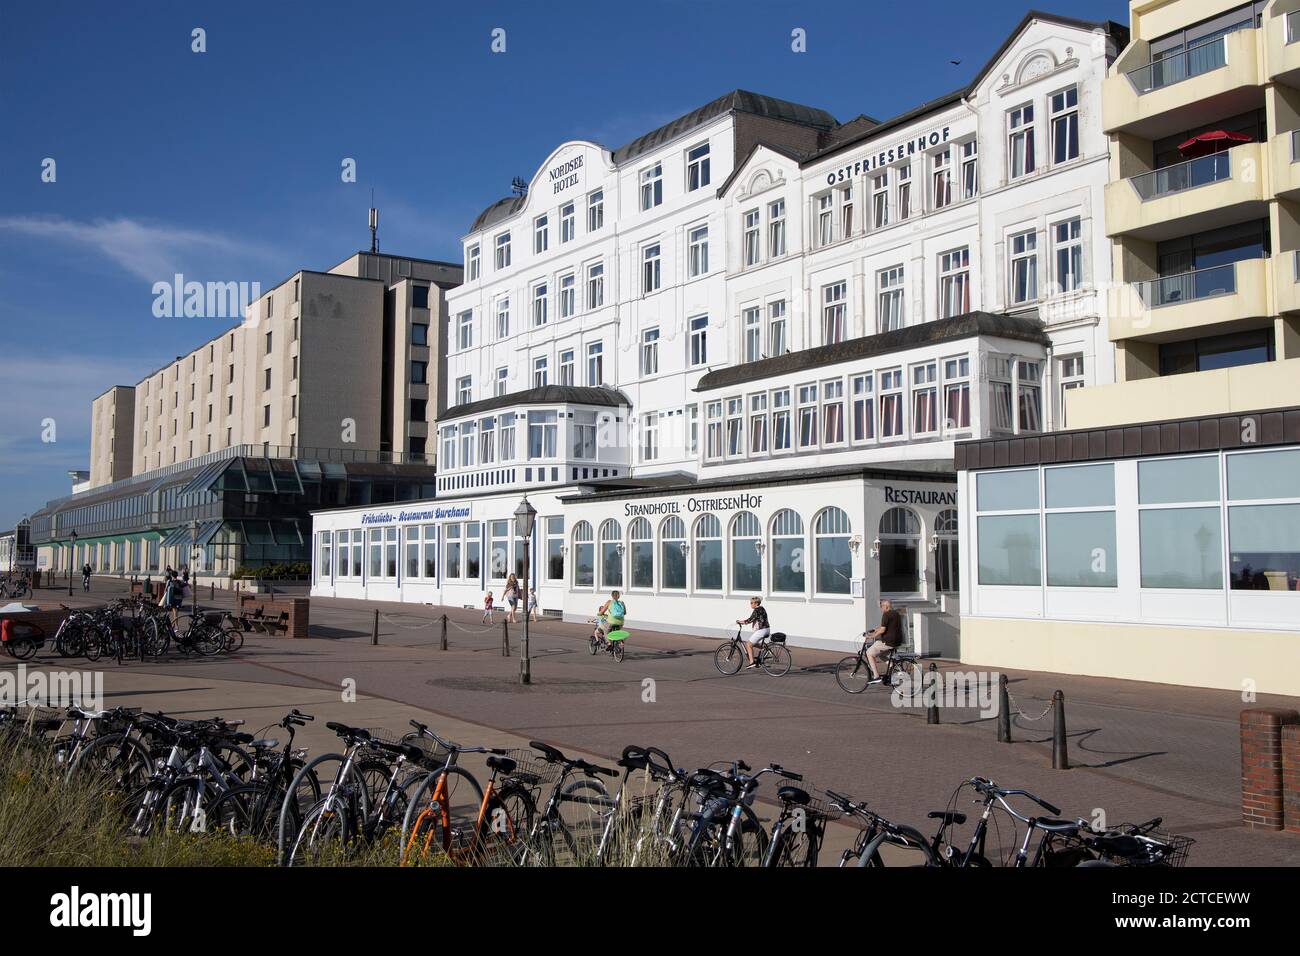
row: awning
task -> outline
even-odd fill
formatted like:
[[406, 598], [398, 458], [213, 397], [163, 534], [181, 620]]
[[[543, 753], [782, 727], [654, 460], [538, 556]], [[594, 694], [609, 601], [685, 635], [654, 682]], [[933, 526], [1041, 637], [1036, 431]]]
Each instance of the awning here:
[[1220, 152], [1241, 144], [1254, 141], [1249, 135], [1221, 130], [1216, 130], [1203, 133], [1191, 138], [1179, 145], [1178, 149], [1186, 158], [1194, 158]]
[[160, 546], [164, 548], [176, 547], [189, 543], [191, 532], [189, 527], [185, 525], [181, 525], [171, 530], [162, 540]]

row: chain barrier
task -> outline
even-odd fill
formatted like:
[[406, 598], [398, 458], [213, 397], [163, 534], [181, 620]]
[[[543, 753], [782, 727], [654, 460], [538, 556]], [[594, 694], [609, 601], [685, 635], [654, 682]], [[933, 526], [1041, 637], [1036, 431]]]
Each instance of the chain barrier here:
[[[405, 624], [390, 615], [381, 612], [380, 617], [386, 623], [403, 630], [420, 630], [439, 625], [444, 618], [440, 617], [414, 624]], [[464, 633], [486, 633], [498, 629], [501, 625], [496, 622], [474, 626], [464, 625], [447, 617], [446, 622], [448, 627]]]
[[1035, 717], [1030, 716], [1021, 709], [1015, 697], [1007, 689], [1007, 695], [1012, 707], [1020, 718], [1028, 722], [1036, 722], [1042, 720], [1052, 712], [1053, 704], [1050, 700], [1042, 713]]

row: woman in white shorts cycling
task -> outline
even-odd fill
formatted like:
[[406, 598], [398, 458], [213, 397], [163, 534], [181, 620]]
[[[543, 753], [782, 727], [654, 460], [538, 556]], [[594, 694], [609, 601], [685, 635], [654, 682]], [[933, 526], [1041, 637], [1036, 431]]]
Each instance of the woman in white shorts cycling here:
[[739, 625], [752, 624], [753, 630], [744, 646], [749, 661], [748, 668], [757, 668], [758, 663], [754, 655], [754, 645], [771, 634], [770, 624], [766, 610], [762, 606], [760, 597], [756, 596], [750, 599], [751, 615], [745, 619], [739, 619], [735, 622]]

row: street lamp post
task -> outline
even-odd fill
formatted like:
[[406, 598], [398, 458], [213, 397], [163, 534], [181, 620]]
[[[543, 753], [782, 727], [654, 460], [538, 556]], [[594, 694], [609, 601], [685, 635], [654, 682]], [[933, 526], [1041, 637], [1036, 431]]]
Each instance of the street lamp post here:
[[526, 685], [531, 683], [529, 632], [530, 566], [531, 537], [533, 533], [537, 512], [528, 501], [526, 494], [514, 513], [516, 535], [524, 540], [524, 569], [523, 600], [524, 612], [521, 648], [521, 670], [520, 675], [521, 683]]
[[192, 591], [192, 614], [197, 617], [197, 556], [198, 552], [197, 541], [199, 526], [197, 519], [192, 519], [191, 524], [192, 545], [191, 550], [190, 584]]
[[68, 593], [70, 597], [73, 595], [72, 574], [72, 567], [75, 562], [76, 552], [76, 544], [78, 536], [74, 528], [70, 534], [70, 547], [68, 573]]

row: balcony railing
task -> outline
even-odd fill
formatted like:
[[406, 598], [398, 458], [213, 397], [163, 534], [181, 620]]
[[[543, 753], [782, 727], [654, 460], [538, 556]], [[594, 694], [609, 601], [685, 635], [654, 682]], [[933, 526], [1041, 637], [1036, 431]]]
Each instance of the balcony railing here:
[[1143, 202], [1232, 178], [1230, 152], [1226, 151], [1197, 158], [1132, 177], [1130, 181]]
[[1220, 36], [1174, 55], [1166, 57], [1129, 72], [1127, 76], [1139, 95], [1145, 94], [1212, 71], [1225, 66], [1227, 61], [1226, 37]]
[[1146, 307], [1153, 308], [1201, 300], [1223, 295], [1233, 294], [1237, 291], [1235, 262], [1222, 265], [1134, 283], [1139, 296]]

